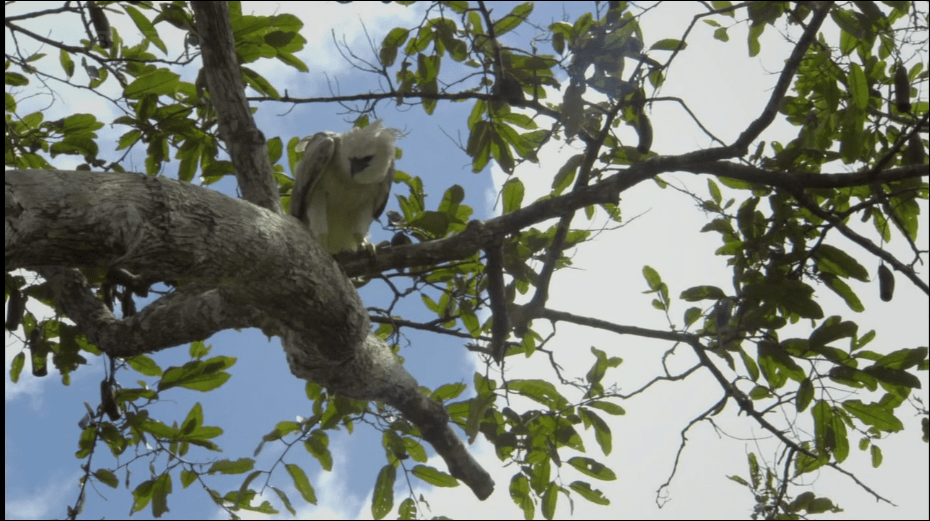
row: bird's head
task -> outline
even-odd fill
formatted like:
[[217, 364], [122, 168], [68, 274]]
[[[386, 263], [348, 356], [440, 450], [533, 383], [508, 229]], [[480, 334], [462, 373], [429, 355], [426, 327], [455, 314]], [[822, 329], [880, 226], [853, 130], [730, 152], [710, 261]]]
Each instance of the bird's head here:
[[394, 142], [401, 135], [401, 131], [391, 128], [384, 128], [379, 120], [363, 128], [355, 128], [339, 136], [338, 159], [342, 172], [348, 173], [354, 183], [374, 183], [382, 181], [387, 173], [395, 157]]

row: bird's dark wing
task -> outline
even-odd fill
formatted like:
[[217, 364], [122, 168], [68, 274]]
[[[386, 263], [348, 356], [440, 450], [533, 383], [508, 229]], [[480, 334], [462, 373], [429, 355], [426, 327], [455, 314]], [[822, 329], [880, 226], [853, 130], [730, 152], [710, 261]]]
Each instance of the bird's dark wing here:
[[303, 154], [295, 169], [294, 177], [295, 182], [291, 197], [290, 208], [290, 214], [294, 216], [308, 224], [308, 209], [310, 196], [315, 186], [331, 161], [336, 149], [336, 134], [331, 132], [321, 132], [302, 140], [297, 146], [297, 151], [303, 150]]
[[377, 203], [374, 209], [373, 215], [373, 219], [377, 219], [381, 215], [385, 208], [390, 194], [392, 184], [394, 180], [394, 175], [395, 171], [394, 166], [394, 161], [392, 160], [384, 180], [381, 185], [381, 191], [378, 196]]

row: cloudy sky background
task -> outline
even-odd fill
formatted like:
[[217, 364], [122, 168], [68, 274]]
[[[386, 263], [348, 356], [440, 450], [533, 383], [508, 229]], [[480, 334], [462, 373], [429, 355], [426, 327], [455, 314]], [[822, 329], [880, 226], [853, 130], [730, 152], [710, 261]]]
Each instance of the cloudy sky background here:
[[[606, 508], [574, 496], [574, 511], [562, 496], [557, 516], [581, 518], [747, 518], [754, 503], [750, 494], [725, 476], [747, 476], [746, 454], [755, 451], [772, 463], [781, 455], [778, 444], [731, 405], [716, 419], [719, 430], [704, 422], [691, 430], [673, 482], [661, 495], [668, 503], [657, 509], [657, 490], [670, 476], [683, 427], [720, 398], [720, 391], [705, 370], [684, 381], [659, 385], [623, 405], [628, 415], [610, 420], [614, 438], [612, 455], [604, 458], [589, 432], [584, 432], [588, 455], [606, 463], [619, 477], [612, 483], [592, 482], [613, 502]], [[731, 290], [724, 258], [714, 256], [718, 236], [698, 233], [706, 219], [687, 195], [646, 182], [623, 194], [622, 209], [628, 225], [601, 233], [574, 253], [574, 268], [555, 275], [550, 307], [621, 324], [667, 329], [667, 317], [652, 308], [641, 273], [644, 264], [654, 267], [668, 284], [673, 302], [671, 319], [678, 324], [687, 305], [676, 298], [683, 289], [705, 283]], [[74, 458], [84, 400], [96, 405], [104, 366], [99, 359], [74, 374], [71, 386], [64, 387], [54, 373], [40, 380], [26, 370], [19, 384], [6, 383], [6, 518], [14, 519], [61, 517], [77, 496], [81, 462]], [[206, 395], [177, 389], [165, 393], [151, 414], [165, 421], [182, 420], [195, 401], [203, 404], [206, 424], [222, 426], [226, 434], [218, 440], [225, 453], [196, 457], [247, 458], [275, 423], [309, 415], [311, 404], [304, 398], [303, 383], [290, 375], [278, 341], [249, 330], [221, 333], [209, 339], [214, 354], [238, 357], [229, 384]], [[662, 96], [680, 96], [712, 132], [729, 143], [760, 113], [790, 48], [782, 36], [769, 27], [759, 58], [747, 58], [744, 24], [734, 24], [728, 45], [711, 39], [712, 29], [700, 23], [689, 41], [689, 48], [674, 63]], [[363, 27], [375, 43], [392, 27], [415, 25], [423, 15], [421, 4], [407, 8], [375, 2], [349, 3], [244, 3], [245, 13], [291, 12], [303, 18], [308, 46], [299, 56], [311, 67], [307, 75], [268, 61], [250, 65], [291, 95], [305, 97], [377, 91], [376, 78], [353, 69], [334, 49], [333, 34], [362, 56], [371, 58]], [[479, 175], [470, 173], [470, 161], [456, 146], [467, 138], [465, 120], [471, 105], [441, 103], [434, 116], [426, 117], [421, 108], [380, 104], [378, 117], [409, 134], [399, 144], [405, 153], [397, 168], [424, 179], [430, 208], [436, 206], [449, 184], [462, 184], [477, 219], [499, 215], [494, 196], [507, 177], [494, 165]], [[881, 469], [871, 469], [867, 454], [853, 450], [845, 467], [899, 508], [878, 503], [848, 478], [828, 469], [804, 478], [818, 495], [830, 497], [847, 511], [836, 518], [928, 518], [928, 449], [920, 440], [919, 419], [906, 404], [898, 412], [906, 430], [880, 445], [886, 457]], [[370, 517], [370, 495], [378, 470], [385, 462], [377, 431], [359, 423], [353, 435], [330, 432], [335, 471], [326, 474], [298, 445], [285, 458], [307, 470], [320, 502], [316, 507], [303, 505], [283, 469], [278, 468], [270, 483], [287, 491], [300, 517]], [[559, 323], [556, 340], [548, 345], [566, 374], [582, 376], [592, 364], [591, 345], [625, 359], [608, 377], [624, 392], [632, 392], [659, 373], [667, 344]], [[928, 344], [927, 297], [900, 277], [894, 302], [880, 303], [875, 285], [853, 284], [868, 311], [857, 316], [826, 289], [817, 295], [826, 312], [857, 321], [861, 331], [878, 330], [873, 348], [885, 351]], [[479, 441], [471, 448], [498, 484], [494, 496], [479, 503], [466, 487], [435, 489], [412, 479], [409, 485], [432, 506], [423, 514], [467, 518], [521, 518], [506, 489], [515, 468], [503, 468], [489, 445]], [[411, 373], [429, 388], [454, 380], [471, 384], [474, 371], [484, 372], [486, 366], [458, 340], [408, 332], [401, 352]], [[302, 136], [326, 129], [346, 131], [350, 117], [336, 104], [299, 105], [261, 103], [256, 117], [267, 138]], [[656, 152], [674, 154], [711, 146], [678, 105], [657, 102], [652, 109]], [[112, 106], [90, 93], [52, 84], [59, 97], [40, 96], [21, 102], [51, 120], [73, 112], [89, 112], [106, 122], [116, 117]], [[540, 152], [540, 165], [523, 165], [516, 174], [527, 187], [526, 203], [548, 192], [551, 177], [578, 146], [553, 141]], [[641, 22], [647, 42], [680, 36], [700, 6], [676, 4], [645, 16]], [[167, 518], [225, 518], [197, 484], [183, 490], [175, 473]], [[130, 493], [99, 486], [89, 490], [85, 516], [117, 518], [129, 515]], [[561, 19], [574, 20], [594, 3], [540, 3], [530, 20], [542, 26]], [[547, 359], [508, 359], [507, 377], [556, 379]], [[83, 37], [78, 23], [39, 28], [38, 32], [73, 42]], [[671, 183], [704, 194], [707, 180], [684, 173], [663, 176]], [[361, 291], [367, 306], [384, 307], [390, 295], [374, 282]], [[833, 233], [831, 243], [847, 249], [875, 274], [877, 261]], [[184, 346], [152, 356], [164, 367], [186, 362]], [[695, 362], [692, 354], [681, 349], [669, 359], [672, 370], [684, 370]], [[237, 488], [242, 478], [207, 477], [207, 484], [223, 492]], [[526, 25], [506, 36], [510, 45], [524, 45], [536, 32]], [[255, 467], [267, 469], [284, 447], [268, 444]], [[789, 141], [792, 130], [776, 123], [761, 139]], [[133, 41], [136, 32], [124, 17], [110, 18], [125, 40]], [[601, 215], [589, 222], [580, 214], [572, 226], [599, 229], [605, 224]], [[132, 465], [133, 488], [146, 474], [146, 458]], [[103, 451], [94, 456], [93, 468], [113, 468], [113, 460]], [[394, 506], [407, 495], [407, 482], [399, 471]], [[557, 470], [565, 484], [583, 478], [565, 465]], [[6, 366], [22, 345], [7, 335]], [[182, 40], [158, 26], [168, 46], [180, 50]], [[61, 75], [54, 52], [39, 64]], [[415, 297], [400, 312], [422, 314], [422, 305]], [[116, 139], [126, 129], [106, 126], [98, 134]], [[906, 260], [905, 246], [899, 238], [887, 247]], [[492, 4], [495, 17], [505, 14], [514, 3]], [[123, 386], [134, 386], [137, 374], [120, 373]], [[233, 179], [212, 186], [234, 195]], [[78, 163], [59, 156], [55, 166], [70, 168]], [[377, 223], [372, 227], [375, 241], [388, 236]], [[916, 393], [927, 403], [927, 374], [921, 374], [925, 389]], [[450, 61], [444, 61], [446, 78], [457, 75]], [[926, 226], [917, 246], [928, 249]], [[800, 323], [796, 334], [807, 336], [810, 326]], [[282, 509], [270, 489], [263, 497]], [[435, 458], [430, 463], [445, 472], [445, 463]], [[148, 508], [134, 517], [148, 519]], [[543, 42], [539, 52], [552, 52]], [[120, 461], [130, 461], [132, 449]]]

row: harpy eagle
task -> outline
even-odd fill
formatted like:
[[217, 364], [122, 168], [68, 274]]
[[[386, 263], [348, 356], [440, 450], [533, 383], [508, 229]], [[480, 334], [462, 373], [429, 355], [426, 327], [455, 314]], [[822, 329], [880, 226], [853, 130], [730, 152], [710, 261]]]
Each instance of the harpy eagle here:
[[304, 153], [295, 170], [295, 183], [290, 202], [290, 213], [306, 224], [317, 241], [331, 254], [346, 250], [355, 251], [367, 243], [367, 236], [371, 222], [379, 216], [385, 208], [394, 176], [395, 142], [402, 132], [392, 128], [384, 128], [380, 120], [362, 128], [354, 128], [344, 133], [325, 131], [304, 138], [297, 144], [296, 151]]

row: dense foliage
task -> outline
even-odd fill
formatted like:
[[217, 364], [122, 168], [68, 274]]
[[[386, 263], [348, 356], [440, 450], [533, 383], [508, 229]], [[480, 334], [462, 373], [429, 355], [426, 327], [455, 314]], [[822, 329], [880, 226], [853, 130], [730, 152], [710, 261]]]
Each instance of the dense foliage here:
[[[616, 353], [591, 347], [595, 362], [584, 375], [560, 375], [561, 381], [507, 378], [489, 369], [549, 354], [547, 324], [563, 321], [661, 341], [693, 353], [694, 367], [675, 375], [656, 374], [652, 382], [681, 380], [698, 371], [710, 372], [723, 394], [695, 423], [719, 414], [729, 405], [783, 444], [787, 455], [776, 464], [750, 453], [748, 478], [731, 477], [754, 493], [758, 518], [794, 518], [838, 509], [833, 501], [810, 492], [792, 493], [791, 480], [830, 466], [838, 471], [856, 447], [881, 465], [881, 441], [915, 420], [901, 409], [915, 407], [927, 442], [927, 409], [912, 398], [929, 363], [927, 346], [876, 347], [877, 331], [862, 331], [851, 313], [867, 312], [851, 281], [870, 282], [870, 266], [879, 265], [876, 291], [888, 302], [905, 283], [930, 293], [918, 270], [928, 256], [915, 245], [927, 196], [927, 11], [919, 2], [709, 2], [680, 38], [655, 41], [640, 28], [640, 17], [651, 15], [627, 2], [601, 2], [580, 18], [531, 29], [542, 33], [523, 49], [502, 44], [502, 37], [526, 24], [535, 5], [528, 1], [500, 14], [480, 2], [432, 3], [417, 26], [390, 29], [367, 66], [382, 91], [328, 99], [355, 103], [363, 125], [378, 105], [417, 105], [430, 115], [448, 103], [470, 103], [464, 150], [477, 174], [493, 163], [510, 174], [552, 140], [584, 144], [579, 153], [551, 169], [551, 193], [527, 202], [523, 182], [515, 175], [502, 185], [500, 215], [478, 224], [460, 186], [450, 185], [436, 207], [428, 207], [421, 178], [398, 171], [395, 188], [401, 211], [390, 216], [397, 254], [381, 251], [373, 261], [362, 254], [339, 257], [348, 276], [387, 277], [398, 296], [383, 315], [372, 316], [378, 336], [391, 342], [405, 326], [463, 338], [489, 365], [470, 385], [451, 383], [429, 392], [470, 441], [483, 436], [514, 472], [506, 489], [526, 518], [553, 516], [560, 496], [610, 504], [596, 483], [617, 477], [598, 457], [615, 451], [611, 421], [624, 413], [622, 393], [605, 383], [623, 361]], [[299, 136], [261, 140], [272, 170], [259, 175], [224, 146], [220, 131], [232, 112], [208, 87], [198, 56], [204, 46], [224, 45], [198, 37], [195, 9], [183, 2], [86, 2], [5, 18], [8, 35], [46, 45], [32, 54], [25, 46], [6, 50], [6, 167], [52, 170], [63, 156], [83, 158], [79, 170], [127, 172], [129, 152], [145, 149], [144, 174], [210, 185], [227, 176], [271, 176], [286, 208]], [[592, 235], [572, 219], [601, 212], [624, 223], [620, 194], [645, 180], [666, 187], [662, 173], [705, 174], [706, 193], [691, 192], [708, 217], [702, 231], [719, 236], [719, 250], [733, 274], [730, 289], [700, 283], [678, 294], [689, 306], [669, 330], [656, 330], [576, 316], [548, 302], [550, 282]], [[88, 410], [77, 456], [88, 460], [103, 446], [116, 455], [151, 444], [184, 460], [156, 471], [137, 470], [131, 484], [135, 512], [150, 506], [155, 517], [165, 512], [174, 481], [186, 487], [198, 480], [222, 509], [275, 513], [273, 505], [256, 500], [262, 475], [251, 456], [199, 463], [193, 447], [216, 450], [220, 429], [207, 425], [198, 403], [181, 422], [152, 417], [146, 408], [172, 387], [211, 391], [225, 384], [233, 358], [211, 354], [196, 332], [186, 338], [192, 361], [180, 367], [159, 367], [146, 353], [113, 358], [97, 410]], [[734, 141], [695, 151], [670, 156], [655, 148], [651, 106], [689, 101], [662, 98], [662, 85], [687, 51], [691, 39], [709, 32], [722, 43], [735, 23], [749, 25], [748, 54], [763, 54], [762, 34], [777, 29], [797, 36], [764, 108]], [[372, 510], [374, 517], [423, 515], [413, 494], [395, 505], [393, 494], [398, 468], [436, 486], [455, 486], [452, 476], [429, 465], [418, 428], [380, 403], [344, 399], [310, 381], [313, 418], [276, 424], [262, 442], [301, 443], [328, 471], [333, 465], [328, 433], [370, 414], [381, 418], [387, 462], [376, 479]], [[34, 376], [56, 371], [65, 379], [104, 350], [90, 341], [86, 329], [55, 317], [38, 320], [27, 305], [33, 299], [59, 309], [55, 282], [11, 272], [34, 265], [12, 265], [8, 246], [6, 281], [9, 330], [20, 331], [27, 347], [14, 358], [10, 378], [18, 381], [29, 357]], [[304, 73], [302, 23], [295, 15], [251, 16], [231, 2], [228, 15], [242, 84], [257, 93], [249, 103], [316, 103], [328, 100], [296, 98], [251, 65], [270, 58]], [[52, 89], [55, 81], [115, 96], [106, 99], [123, 113], [111, 122], [82, 111], [51, 122], [39, 111], [24, 114], [17, 108], [40, 84]], [[143, 295], [187, 283], [63, 261], [63, 267], [80, 269], [94, 295], [129, 318]], [[89, 36], [81, 41], [57, 41], [26, 28], [28, 21], [83, 19]], [[657, 269], [641, 269], [656, 309], [671, 314], [674, 297]], [[433, 318], [416, 320], [391, 313], [398, 300], [419, 297]], [[797, 134], [788, 142], [763, 142], [758, 137], [777, 119], [793, 124]], [[315, 504], [315, 491], [301, 466], [285, 464], [284, 468], [305, 500]], [[97, 132], [107, 124], [123, 129], [115, 155], [102, 154]], [[84, 481], [120, 487], [115, 471], [86, 465]], [[223, 491], [210, 488], [210, 474], [244, 474], [241, 488]], [[132, 45], [107, 20], [126, 15], [142, 38]], [[838, 295], [849, 309], [824, 309], [816, 296], [826, 291]], [[910, 258], [892, 255], [884, 246], [892, 239], [910, 244]], [[173, 58], [165, 34], [184, 34], [183, 50]], [[564, 464], [586, 477], [567, 483], [554, 476]], [[282, 209], [255, 199], [243, 188], [244, 198], [273, 212]], [[857, 251], [838, 248], [835, 235], [857, 244]], [[592, 431], [598, 448], [584, 446], [583, 430]], [[274, 489], [286, 509], [295, 511], [285, 491]], [[507, 396], [527, 397], [522, 406], [508, 405]], [[69, 514], [78, 515], [84, 495]]]

